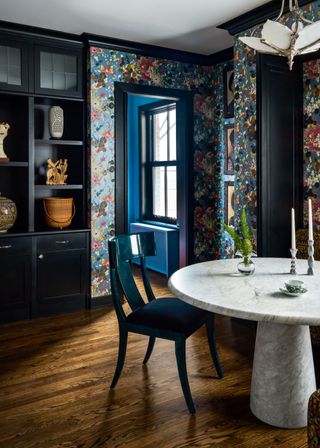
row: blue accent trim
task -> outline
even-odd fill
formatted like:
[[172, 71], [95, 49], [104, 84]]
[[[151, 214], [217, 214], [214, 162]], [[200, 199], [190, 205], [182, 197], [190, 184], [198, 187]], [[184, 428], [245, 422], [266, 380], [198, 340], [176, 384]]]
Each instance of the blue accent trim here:
[[128, 96], [127, 115], [128, 121], [127, 132], [128, 154], [128, 226], [130, 229], [130, 223], [138, 221], [140, 217], [140, 160], [139, 137], [139, 112], [138, 108], [143, 105], [159, 101], [159, 98], [133, 95], [129, 94]]

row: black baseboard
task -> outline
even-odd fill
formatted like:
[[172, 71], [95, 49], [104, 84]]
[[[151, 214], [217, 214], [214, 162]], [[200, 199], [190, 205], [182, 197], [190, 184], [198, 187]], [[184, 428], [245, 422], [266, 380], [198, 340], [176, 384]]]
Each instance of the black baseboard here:
[[94, 297], [90, 299], [90, 309], [93, 309], [105, 307], [111, 307], [113, 306], [112, 299], [112, 295], [108, 295], [104, 296]]

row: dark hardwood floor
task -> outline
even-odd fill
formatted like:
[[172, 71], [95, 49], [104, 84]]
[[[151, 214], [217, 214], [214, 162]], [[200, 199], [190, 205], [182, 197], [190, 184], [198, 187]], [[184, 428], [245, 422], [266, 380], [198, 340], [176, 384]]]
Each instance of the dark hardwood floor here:
[[[148, 366], [143, 368], [142, 363], [147, 345], [147, 338], [137, 335], [130, 335], [125, 369], [114, 392], [109, 390], [117, 356], [118, 336], [117, 322], [114, 311], [110, 308], [21, 322], [0, 326], [0, 448], [92, 448], [97, 447], [120, 448], [226, 448], [237, 447], [241, 448], [306, 447], [306, 429], [296, 430], [282, 430], [271, 427], [257, 420], [249, 411], [249, 390], [254, 341], [254, 325], [223, 317], [217, 317], [217, 332], [218, 346], [225, 375], [224, 380], [218, 380], [210, 358], [204, 330], [200, 330], [188, 340], [187, 357], [189, 380], [197, 412], [196, 416], [189, 416], [180, 387], [175, 361], [173, 344], [168, 341], [158, 340]], [[153, 274], [152, 279], [158, 296], [168, 294], [165, 278]]]

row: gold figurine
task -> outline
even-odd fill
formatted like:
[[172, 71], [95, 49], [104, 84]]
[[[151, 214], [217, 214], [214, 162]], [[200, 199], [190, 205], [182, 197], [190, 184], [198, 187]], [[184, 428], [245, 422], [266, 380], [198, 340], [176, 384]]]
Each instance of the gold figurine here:
[[66, 183], [67, 182], [65, 182], [68, 176], [66, 173], [68, 165], [68, 160], [66, 159], [62, 160], [62, 159], [57, 160], [54, 164], [50, 158], [48, 160], [47, 179], [46, 184], [49, 185], [62, 185]]

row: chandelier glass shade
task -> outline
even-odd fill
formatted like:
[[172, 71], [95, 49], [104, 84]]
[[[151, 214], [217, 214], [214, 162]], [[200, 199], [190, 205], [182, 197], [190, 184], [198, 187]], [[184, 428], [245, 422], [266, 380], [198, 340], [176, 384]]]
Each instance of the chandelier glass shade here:
[[249, 47], [261, 53], [270, 54], [286, 57], [288, 60], [289, 69], [292, 70], [295, 56], [301, 55], [314, 52], [320, 49], [320, 21], [313, 22], [305, 17], [298, 4], [298, 0], [289, 0], [289, 16], [286, 16], [287, 23], [290, 23], [290, 27], [283, 24], [285, 0], [282, 0], [282, 4], [280, 12], [278, 16], [275, 20], [268, 20], [263, 26], [259, 36], [254, 36], [257, 32], [257, 28], [254, 29], [251, 36], [239, 37], [240, 40]]

